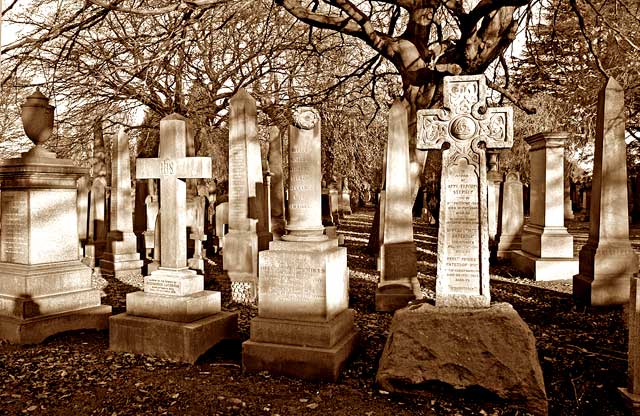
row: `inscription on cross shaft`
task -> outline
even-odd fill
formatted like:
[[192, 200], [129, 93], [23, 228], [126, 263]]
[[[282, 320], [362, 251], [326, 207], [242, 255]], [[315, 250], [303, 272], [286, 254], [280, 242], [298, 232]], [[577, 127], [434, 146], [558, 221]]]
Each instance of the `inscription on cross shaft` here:
[[474, 76], [453, 76], [444, 78], [443, 109], [417, 111], [417, 149], [443, 149], [442, 158], [441, 194], [436, 293], [436, 305], [458, 307], [488, 307], [490, 303], [489, 284], [489, 258], [487, 212], [486, 169], [485, 149], [510, 148], [513, 143], [513, 120], [512, 109], [507, 107], [488, 108], [486, 102], [486, 81], [484, 75]]
[[177, 114], [172, 114], [162, 119], [160, 123], [160, 142], [158, 158], [138, 159], [136, 163], [136, 179], [160, 179], [160, 206], [162, 210], [160, 234], [161, 250], [161, 268], [182, 269], [187, 268], [186, 229], [187, 225], [186, 188], [185, 178], [211, 178], [212, 174], [211, 161], [210, 157], [186, 157], [188, 137], [193, 134], [188, 120]]

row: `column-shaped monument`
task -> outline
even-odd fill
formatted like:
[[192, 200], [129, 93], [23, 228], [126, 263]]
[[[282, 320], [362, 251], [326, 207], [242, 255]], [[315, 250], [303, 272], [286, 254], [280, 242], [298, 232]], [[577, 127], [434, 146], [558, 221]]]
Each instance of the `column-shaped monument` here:
[[573, 237], [564, 225], [564, 148], [568, 133], [558, 132], [556, 133], [540, 133], [525, 139], [530, 146], [530, 171], [531, 183], [530, 216], [529, 223], [524, 226], [522, 237], [522, 250], [513, 252], [511, 256], [515, 266], [521, 270], [532, 273], [535, 280], [548, 280], [571, 279], [578, 271], [578, 262], [573, 253]]
[[290, 187], [289, 216], [286, 227], [287, 234], [279, 241], [272, 241], [268, 250], [260, 252], [259, 296], [258, 317], [251, 320], [251, 338], [243, 344], [242, 362], [245, 371], [266, 371], [310, 379], [336, 380], [344, 363], [354, 348], [356, 335], [353, 312], [348, 306], [348, 275], [346, 249], [338, 246], [338, 240], [325, 236], [321, 220], [321, 158], [320, 117], [316, 110], [301, 107], [294, 114], [295, 126], [291, 126], [289, 132], [289, 151]]
[[186, 157], [186, 149], [189, 135], [193, 134], [188, 120], [176, 113], [162, 119], [160, 123], [160, 145], [158, 158], [136, 160], [136, 179], [160, 178], [160, 267], [144, 278], [144, 291], [126, 294], [127, 312], [110, 318], [110, 350], [148, 354], [193, 363], [197, 358], [222, 339], [234, 337], [237, 330], [237, 314], [222, 312], [220, 292], [204, 291], [204, 277], [187, 268], [186, 228], [187, 224], [186, 178], [211, 178], [211, 159], [207, 157]]
[[385, 156], [385, 191], [381, 194], [380, 209], [380, 279], [375, 297], [376, 311], [392, 311], [406, 306], [409, 301], [421, 296], [420, 285], [417, 279], [417, 271], [416, 248], [413, 239], [412, 208], [412, 186], [410, 180], [410, 165], [407, 112], [401, 101], [396, 101], [389, 111], [388, 140]]
[[54, 153], [45, 150], [42, 144], [49, 138], [53, 127], [54, 107], [48, 104], [48, 98], [36, 90], [22, 107], [22, 119], [26, 135], [37, 145], [17, 158], [0, 161], [1, 200], [0, 261], [0, 338], [22, 344], [39, 343], [49, 336], [60, 332], [88, 328], [107, 329], [112, 307], [100, 304], [100, 291], [92, 288], [91, 269], [79, 260], [79, 251], [76, 180], [87, 173], [87, 169], [78, 167], [70, 160], [56, 158]]
[[547, 415], [547, 405], [544, 384], [532, 333], [510, 304], [502, 303], [490, 305], [488, 265], [489, 258], [488, 239], [485, 149], [504, 148], [512, 145], [512, 112], [510, 108], [487, 108], [485, 76], [457, 76], [444, 78], [444, 110], [418, 110], [417, 145], [423, 149], [443, 148], [436, 291], [436, 307], [426, 303], [395, 312], [387, 342], [378, 367], [377, 382], [386, 391], [417, 393], [434, 385], [446, 385], [456, 389], [483, 388], [506, 400], [521, 402], [532, 414]]
[[263, 212], [262, 205], [263, 200], [261, 159], [257, 133], [256, 106], [255, 100], [243, 88], [230, 99], [229, 136], [229, 231], [225, 237], [223, 256], [223, 269], [227, 271], [232, 285], [232, 296], [235, 301], [252, 303], [255, 299], [257, 287], [258, 265], [258, 250], [268, 248], [268, 242], [272, 239], [271, 235], [259, 221], [259, 214]]
[[597, 129], [596, 133], [590, 214], [590, 225], [588, 242], [582, 247], [579, 256], [579, 274], [573, 277], [573, 294], [577, 301], [593, 305], [625, 304], [629, 298], [629, 286], [631, 279], [638, 270], [638, 258], [631, 245], [629, 237], [627, 178], [625, 130], [624, 91], [614, 78], [609, 78], [599, 94]]
[[129, 148], [129, 137], [122, 128], [118, 134], [116, 140], [112, 141], [112, 179], [110, 211], [110, 230], [108, 234], [106, 250], [100, 262], [100, 268], [102, 272], [112, 275], [118, 278], [140, 276], [143, 263], [137, 250], [137, 240], [133, 230], [133, 216], [131, 194], [131, 178]]

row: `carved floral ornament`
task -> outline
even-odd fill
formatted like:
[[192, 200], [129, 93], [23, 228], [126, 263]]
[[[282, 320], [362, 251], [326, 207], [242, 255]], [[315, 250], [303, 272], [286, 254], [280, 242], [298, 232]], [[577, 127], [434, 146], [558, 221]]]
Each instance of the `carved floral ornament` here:
[[310, 107], [300, 107], [293, 111], [293, 122], [294, 126], [301, 129], [308, 130], [313, 129], [320, 120], [320, 116], [318, 110]]

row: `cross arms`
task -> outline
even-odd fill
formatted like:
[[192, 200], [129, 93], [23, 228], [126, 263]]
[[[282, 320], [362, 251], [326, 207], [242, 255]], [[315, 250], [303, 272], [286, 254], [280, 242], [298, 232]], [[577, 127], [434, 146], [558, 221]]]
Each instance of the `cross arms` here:
[[422, 150], [441, 149], [443, 145], [449, 141], [449, 135], [448, 131], [450, 122], [448, 112], [444, 110], [433, 109], [421, 110], [417, 111], [417, 138], [416, 145], [417, 149]]

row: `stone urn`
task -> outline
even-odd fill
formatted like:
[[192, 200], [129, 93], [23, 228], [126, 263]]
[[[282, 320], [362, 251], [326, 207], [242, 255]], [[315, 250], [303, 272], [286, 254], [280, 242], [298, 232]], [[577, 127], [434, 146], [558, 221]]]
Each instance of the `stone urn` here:
[[36, 146], [28, 152], [27, 156], [46, 157], [55, 157], [55, 154], [44, 149], [43, 144], [50, 138], [53, 129], [54, 113], [54, 106], [49, 104], [49, 98], [42, 94], [38, 88], [33, 94], [27, 97], [26, 101], [22, 106], [21, 118], [25, 132], [28, 137]]

